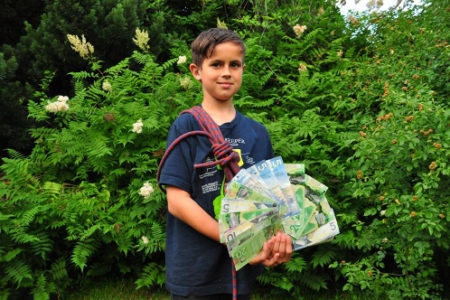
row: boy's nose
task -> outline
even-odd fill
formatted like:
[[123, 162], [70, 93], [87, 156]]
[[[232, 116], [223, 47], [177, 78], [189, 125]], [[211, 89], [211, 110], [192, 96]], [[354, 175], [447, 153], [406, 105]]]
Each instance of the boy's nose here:
[[230, 67], [225, 65], [223, 69], [222, 76], [231, 76], [230, 69]]

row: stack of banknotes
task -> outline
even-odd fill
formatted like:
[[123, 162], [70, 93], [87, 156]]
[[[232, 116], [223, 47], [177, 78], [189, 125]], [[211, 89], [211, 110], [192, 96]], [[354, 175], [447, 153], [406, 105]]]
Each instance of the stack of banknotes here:
[[328, 188], [326, 186], [305, 173], [305, 166], [301, 164], [284, 164], [281, 157], [276, 157], [272, 159], [260, 162], [247, 169], [242, 169], [226, 187], [226, 193], [221, 202], [221, 208], [219, 217], [220, 237], [222, 242], [226, 243], [228, 251], [234, 262], [237, 271], [252, 260], [254, 256], [260, 252], [264, 243], [280, 230], [290, 235], [292, 239], [294, 251], [332, 239], [339, 231], [334, 212], [324, 195]]

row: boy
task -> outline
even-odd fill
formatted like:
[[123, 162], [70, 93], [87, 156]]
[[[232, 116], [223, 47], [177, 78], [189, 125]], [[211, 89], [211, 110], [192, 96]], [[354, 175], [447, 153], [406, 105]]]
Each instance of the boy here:
[[[194, 135], [179, 141], [170, 151], [162, 167], [159, 184], [166, 186], [168, 205], [166, 244], [166, 286], [171, 294], [172, 299], [231, 299], [233, 288], [231, 260], [225, 246], [220, 243], [218, 222], [214, 218], [213, 200], [219, 195], [224, 174], [215, 167], [206, 167], [194, 168], [195, 164], [215, 161], [209, 139], [203, 135]], [[189, 66], [194, 77], [201, 82], [203, 91], [202, 107], [219, 127], [223, 136], [230, 146], [240, 152], [242, 167], [246, 168], [264, 159], [269, 159], [273, 156], [269, 134], [264, 126], [244, 116], [234, 109], [232, 98], [241, 86], [244, 63], [245, 46], [242, 41], [233, 31], [214, 28], [201, 33], [191, 45], [193, 63]], [[240, 299], [249, 299], [252, 284], [264, 265], [272, 266], [289, 261], [292, 250], [291, 241], [288, 235], [280, 232], [265, 244], [261, 252], [252, 260], [251, 264], [237, 272], [237, 291]], [[180, 135], [190, 132], [203, 130], [195, 117], [189, 114], [182, 114], [173, 123], [168, 136], [168, 146]]]

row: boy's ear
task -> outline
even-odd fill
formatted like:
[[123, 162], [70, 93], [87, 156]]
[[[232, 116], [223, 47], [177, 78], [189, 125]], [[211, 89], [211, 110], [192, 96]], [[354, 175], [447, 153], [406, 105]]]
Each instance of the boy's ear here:
[[201, 70], [200, 69], [196, 64], [192, 63], [189, 67], [192, 74], [193, 74], [194, 78], [201, 82], [201, 73], [200, 75]]
[[243, 68], [243, 72], [245, 70], [246, 66], [244, 63]]

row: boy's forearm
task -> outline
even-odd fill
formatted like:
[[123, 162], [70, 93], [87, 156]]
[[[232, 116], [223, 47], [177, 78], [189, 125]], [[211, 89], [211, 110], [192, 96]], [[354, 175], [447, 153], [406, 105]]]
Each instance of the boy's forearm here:
[[172, 187], [167, 187], [168, 210], [173, 215], [204, 235], [216, 241], [220, 241], [218, 222], [207, 213], [192, 199], [188, 193], [180, 189]]

